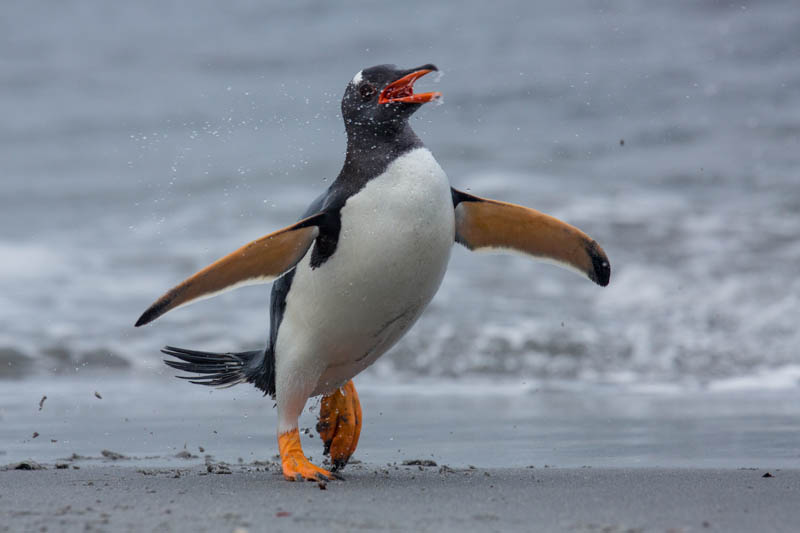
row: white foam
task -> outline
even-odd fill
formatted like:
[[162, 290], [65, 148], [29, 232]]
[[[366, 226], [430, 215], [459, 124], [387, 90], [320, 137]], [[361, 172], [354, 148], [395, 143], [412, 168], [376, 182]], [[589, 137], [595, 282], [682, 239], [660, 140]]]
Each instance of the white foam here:
[[746, 391], [759, 390], [778, 390], [797, 389], [800, 384], [800, 365], [794, 364], [773, 368], [767, 368], [754, 371], [746, 375], [733, 377], [722, 379], [712, 382], [708, 385], [708, 390], [716, 392]]

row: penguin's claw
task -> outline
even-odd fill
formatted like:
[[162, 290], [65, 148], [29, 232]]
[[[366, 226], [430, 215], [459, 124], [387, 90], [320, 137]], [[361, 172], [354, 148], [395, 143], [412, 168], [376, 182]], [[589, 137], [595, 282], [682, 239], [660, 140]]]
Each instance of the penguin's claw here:
[[357, 447], [362, 423], [362, 413], [358, 395], [351, 379], [341, 388], [330, 394], [323, 397], [320, 409], [320, 417], [317, 426], [317, 430], [324, 443], [324, 455], [330, 455], [333, 464], [332, 472], [344, 468]]
[[312, 464], [304, 455], [300, 442], [299, 432], [296, 428], [288, 432], [281, 434], [278, 438], [284, 478], [289, 481], [328, 481], [337, 477], [329, 471]]

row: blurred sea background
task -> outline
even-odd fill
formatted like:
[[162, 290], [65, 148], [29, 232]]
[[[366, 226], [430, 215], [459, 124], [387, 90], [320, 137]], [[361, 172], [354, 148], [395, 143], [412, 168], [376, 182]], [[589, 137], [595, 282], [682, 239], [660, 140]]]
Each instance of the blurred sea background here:
[[800, 37], [800, 7], [792, 0], [729, 2], [464, 2], [445, 4], [409, 0], [389, 3], [347, 2], [6, 2], [0, 10], [0, 377], [34, 380], [104, 369], [146, 377], [171, 376], [157, 350], [165, 344], [208, 350], [245, 350], [263, 346], [267, 335], [269, 286], [249, 287], [169, 313], [149, 327], [133, 329], [136, 318], [160, 294], [200, 268], [249, 241], [291, 223], [339, 173], [346, 142], [338, 105], [346, 84], [363, 67], [389, 62], [408, 68], [432, 61], [443, 75], [421, 79], [417, 89], [443, 91], [443, 104], [424, 106], [411, 123], [459, 189], [540, 209], [582, 228], [604, 247], [612, 262], [611, 286], [603, 289], [571, 273], [521, 257], [474, 254], [456, 246], [442, 289], [414, 329], [360, 379], [372, 383], [423, 381], [434, 388], [473, 381], [578, 389], [609, 385], [655, 390], [797, 389], [800, 378]]

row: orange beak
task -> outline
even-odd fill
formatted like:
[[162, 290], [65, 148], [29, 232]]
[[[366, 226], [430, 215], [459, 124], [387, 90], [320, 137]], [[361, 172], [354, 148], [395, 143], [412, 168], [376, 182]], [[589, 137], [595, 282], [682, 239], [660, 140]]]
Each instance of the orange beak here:
[[422, 69], [407, 75], [393, 82], [383, 89], [379, 97], [378, 104], [385, 104], [398, 102], [407, 103], [415, 103], [422, 104], [441, 97], [441, 92], [431, 92], [416, 94], [413, 91], [413, 85], [417, 79], [433, 71], [429, 69]]

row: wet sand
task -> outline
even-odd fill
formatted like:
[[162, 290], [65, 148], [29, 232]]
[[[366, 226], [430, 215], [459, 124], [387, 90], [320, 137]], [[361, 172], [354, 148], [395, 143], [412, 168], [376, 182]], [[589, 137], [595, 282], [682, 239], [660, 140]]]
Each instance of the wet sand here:
[[[357, 382], [364, 415], [364, 425], [356, 456], [365, 463], [381, 465], [411, 459], [429, 459], [452, 467], [481, 466], [486, 468], [545, 467], [636, 467], [800, 469], [800, 390], [666, 393], [632, 392], [614, 386], [604, 390], [555, 390], [517, 384], [461, 384], [425, 383], [398, 385], [361, 378]], [[68, 378], [62, 376], [0, 382], [0, 465], [28, 459], [50, 464], [73, 454], [97, 458], [104, 449], [132, 458], [127, 462], [144, 467], [171, 467], [187, 462], [177, 455], [185, 452], [231, 463], [270, 459], [277, 452], [276, 415], [272, 401], [250, 386], [216, 391], [170, 378], [98, 375]], [[305, 452], [319, 460], [322, 446], [314, 428], [317, 419], [312, 400], [300, 420]]]
[[[0, 466], [31, 459], [47, 468], [38, 471], [0, 470], [0, 531], [261, 531], [333, 530], [474, 531], [796, 531], [800, 520], [800, 456], [796, 447], [800, 430], [800, 394], [797, 390], [681, 393], [632, 392], [615, 388], [591, 391], [552, 390], [518, 385], [390, 385], [362, 379], [359, 385], [365, 425], [354, 463], [345, 469], [346, 481], [326, 484], [283, 482], [276, 460], [275, 419], [272, 403], [253, 389], [209, 390], [171, 380], [88, 376], [80, 379], [46, 378], [3, 382], [0, 391]], [[319, 463], [322, 445], [313, 428], [316, 417], [312, 403], [300, 421], [306, 453]], [[435, 461], [436, 467], [403, 466], [403, 460]]]
[[223, 473], [209, 473], [206, 466], [151, 469], [126, 466], [85, 464], [79, 468], [0, 472], [0, 531], [268, 531], [343, 531], [366, 530], [438, 531], [592, 531], [615, 532], [656, 531], [795, 531], [800, 521], [800, 508], [796, 503], [800, 488], [800, 470], [780, 470], [765, 478], [762, 470], [615, 468], [531, 468], [442, 470], [436, 467], [356, 465], [347, 469], [347, 480], [325, 484], [284, 482], [276, 467], [250, 464], [233, 465]]

